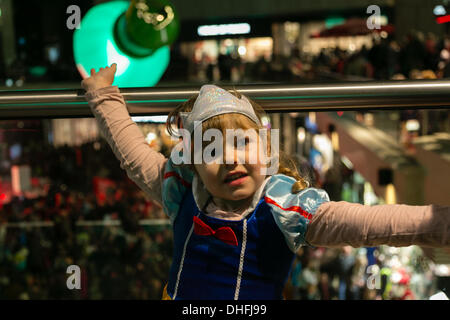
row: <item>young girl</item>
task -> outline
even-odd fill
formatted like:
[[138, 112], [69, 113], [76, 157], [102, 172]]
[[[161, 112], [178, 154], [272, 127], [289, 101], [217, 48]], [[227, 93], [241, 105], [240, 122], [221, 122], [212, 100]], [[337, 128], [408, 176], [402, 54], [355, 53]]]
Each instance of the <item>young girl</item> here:
[[[125, 102], [117, 87], [112, 86], [116, 69], [116, 64], [96, 72], [91, 69], [91, 76], [82, 82], [86, 97], [103, 134], [128, 175], [151, 199], [161, 203], [172, 224], [174, 237], [174, 253], [168, 283], [164, 291], [164, 299], [280, 299], [296, 251], [303, 245], [338, 247], [349, 245], [354, 247], [386, 245], [397, 246], [421, 245], [427, 247], [450, 247], [450, 208], [435, 205], [423, 206], [391, 205], [365, 206], [358, 204], [331, 201], [324, 190], [309, 187], [292, 166], [287, 166], [281, 158], [278, 174], [260, 174], [265, 165], [260, 158], [256, 163], [236, 161], [243, 158], [238, 149], [224, 152], [224, 157], [233, 160], [222, 163], [207, 163], [178, 165], [148, 147], [143, 135], [128, 113]], [[208, 85], [202, 87], [198, 96], [193, 97], [172, 112], [167, 121], [168, 131], [173, 134], [172, 125], [185, 129], [191, 134], [200, 122], [203, 131], [213, 128], [223, 132], [227, 129], [261, 129], [260, 107], [237, 93], [231, 93], [215, 86]], [[256, 141], [247, 141], [250, 145]]]

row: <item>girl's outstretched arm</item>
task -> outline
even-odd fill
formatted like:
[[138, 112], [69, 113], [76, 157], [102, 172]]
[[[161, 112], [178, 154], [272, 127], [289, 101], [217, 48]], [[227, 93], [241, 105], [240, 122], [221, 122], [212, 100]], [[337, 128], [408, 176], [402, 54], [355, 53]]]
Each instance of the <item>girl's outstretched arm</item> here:
[[426, 247], [450, 247], [450, 207], [434, 205], [422, 206], [396, 205], [383, 205], [369, 206], [341, 201], [339, 202], [327, 202], [320, 205], [308, 226], [306, 234], [306, 239], [312, 246], [337, 247], [348, 245], [355, 247], [369, 247], [381, 245], [387, 245], [397, 247], [415, 245]]
[[82, 81], [82, 87], [87, 91], [85, 97], [97, 121], [100, 131], [106, 139], [120, 163], [121, 168], [126, 170], [128, 176], [133, 181], [152, 199], [162, 204], [161, 190], [163, 179], [164, 168], [167, 160], [162, 154], [151, 149], [146, 142], [142, 132], [131, 118], [129, 114], [124, 100], [117, 86], [112, 86], [116, 69], [116, 65], [114, 63], [111, 67], [101, 68], [98, 73], [92, 68], [90, 77]]

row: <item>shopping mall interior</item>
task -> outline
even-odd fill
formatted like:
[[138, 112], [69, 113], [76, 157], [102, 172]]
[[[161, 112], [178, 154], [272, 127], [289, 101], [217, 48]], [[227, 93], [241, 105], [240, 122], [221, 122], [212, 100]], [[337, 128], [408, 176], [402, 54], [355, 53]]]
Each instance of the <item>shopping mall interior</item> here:
[[[52, 108], [50, 100], [21, 102], [11, 107], [11, 96], [29, 97], [67, 90], [81, 92], [81, 83], [93, 65], [98, 69], [120, 60], [116, 85], [120, 88], [196, 90], [206, 83], [233, 88], [279, 85], [294, 86], [380, 83], [385, 84], [437, 82], [450, 79], [450, 17], [450, 0], [390, 0], [253, 1], [159, 0], [125, 1], [89, 0], [0, 0], [0, 300], [45, 300], [54, 299], [87, 300], [120, 299], [159, 300], [168, 281], [174, 246], [171, 222], [160, 203], [154, 201], [130, 178], [108, 143], [94, 116], [69, 115], [73, 106], [89, 110], [88, 103], [56, 101], [68, 116], [50, 116], [45, 112]], [[325, 190], [332, 201], [345, 201], [371, 206], [400, 204], [418, 206], [432, 205], [450, 206], [450, 106], [428, 105], [420, 104], [405, 108], [327, 110], [304, 109], [267, 113], [262, 122], [267, 128], [280, 130], [280, 148], [294, 159], [298, 172], [312, 187]], [[417, 245], [404, 247], [380, 246], [355, 248], [349, 245], [335, 248], [303, 246], [297, 251], [283, 291], [283, 298], [289, 300], [425, 300], [442, 291], [450, 298], [450, 248], [428, 248]], [[148, 147], [169, 158], [176, 143], [166, 128], [167, 113], [146, 114], [142, 111], [130, 116], [140, 129]], [[81, 269], [81, 290], [68, 290], [66, 268], [77, 264]], [[102, 30], [109, 27], [107, 55], [97, 54]], [[157, 33], [138, 24], [147, 18], [158, 20]], [[124, 13], [107, 27], [108, 10], [115, 12], [120, 9]], [[141, 8], [162, 5], [166, 12], [152, 15]], [[133, 22], [125, 12], [127, 7], [137, 18]], [[119, 52], [122, 47], [130, 48], [127, 56]], [[121, 34], [121, 22], [129, 24]], [[29, 116], [32, 108], [40, 116]], [[88, 42], [87, 34], [95, 34]]]

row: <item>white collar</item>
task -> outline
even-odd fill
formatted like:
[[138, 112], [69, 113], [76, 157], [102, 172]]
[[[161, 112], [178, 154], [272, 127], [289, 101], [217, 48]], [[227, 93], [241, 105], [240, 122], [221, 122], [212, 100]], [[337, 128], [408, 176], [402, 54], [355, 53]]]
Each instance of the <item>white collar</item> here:
[[[206, 208], [204, 213], [210, 216], [226, 220], [240, 220], [244, 218], [253, 211], [256, 206], [261, 198], [265, 187], [271, 176], [268, 176], [261, 185], [256, 191], [254, 195], [250, 206], [244, 211], [240, 213], [228, 212], [223, 210], [218, 207], [211, 201]], [[200, 210], [204, 210], [203, 209], [211, 195], [207, 190], [201, 180], [195, 172], [192, 183], [192, 190], [195, 202]]]

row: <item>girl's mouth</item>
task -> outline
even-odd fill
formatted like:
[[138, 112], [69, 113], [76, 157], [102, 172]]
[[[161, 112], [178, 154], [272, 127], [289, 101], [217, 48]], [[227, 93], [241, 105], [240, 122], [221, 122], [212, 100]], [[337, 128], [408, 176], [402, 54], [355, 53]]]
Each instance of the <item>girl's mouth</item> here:
[[230, 175], [223, 181], [227, 184], [233, 186], [241, 184], [244, 182], [248, 175], [244, 173], [237, 173], [235, 174]]

